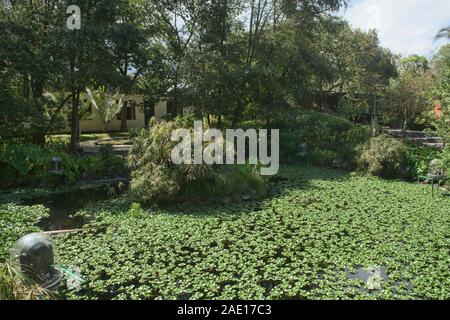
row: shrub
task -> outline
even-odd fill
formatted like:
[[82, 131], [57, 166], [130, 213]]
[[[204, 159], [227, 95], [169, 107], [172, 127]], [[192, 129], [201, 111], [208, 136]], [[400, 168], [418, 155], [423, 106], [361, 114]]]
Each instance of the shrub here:
[[428, 173], [431, 161], [435, 159], [439, 159], [443, 158], [444, 154], [441, 150], [437, 149], [438, 148], [424, 146], [411, 143], [406, 144], [406, 157], [408, 165], [412, 168], [412, 172], [414, 176], [420, 175], [424, 175]]
[[7, 143], [2, 151], [1, 156], [1, 160], [8, 163], [20, 176], [25, 176], [29, 174], [34, 171], [39, 171], [39, 169], [47, 164], [51, 158], [51, 153], [47, 150], [35, 145], [31, 144]]
[[74, 182], [84, 173], [90, 178], [100, 178], [105, 176], [120, 175], [126, 174], [126, 164], [124, 159], [113, 154], [109, 146], [101, 146], [99, 154], [88, 157], [82, 157], [70, 155], [61, 149], [46, 148], [31, 144], [23, 143], [9, 142], [0, 147], [0, 168], [3, 174], [0, 178], [1, 185], [6, 188], [24, 185], [37, 184], [49, 182], [50, 177], [48, 173], [51, 164], [51, 160], [54, 156], [58, 156], [62, 158], [64, 171], [69, 182]]
[[265, 180], [257, 172], [258, 168], [250, 165], [236, 165], [232, 166], [221, 166], [217, 168], [213, 177], [206, 182], [194, 182], [186, 184], [179, 194], [183, 197], [187, 197], [201, 202], [215, 201], [214, 200], [243, 195], [247, 195], [257, 197], [261, 197], [265, 192]]
[[110, 177], [119, 175], [121, 176], [127, 174], [126, 161], [122, 157], [118, 156], [113, 153], [113, 147], [110, 145], [101, 145], [99, 148], [99, 153], [96, 155], [79, 159], [80, 170], [84, 172], [85, 176], [89, 178], [94, 179], [105, 177]]
[[325, 149], [330, 147], [337, 148], [339, 147], [335, 145], [339, 140], [339, 135], [352, 129], [354, 125], [349, 120], [324, 113], [320, 113], [312, 112], [300, 114], [297, 120], [301, 137], [304, 142], [312, 144], [317, 147]]
[[187, 196], [192, 199], [210, 197], [228, 194], [231, 189], [235, 193], [253, 188], [258, 178], [256, 173], [240, 166], [225, 166], [193, 165], [176, 165], [171, 162], [171, 152], [177, 143], [171, 141], [172, 131], [182, 127], [182, 123], [177, 120], [172, 122], [163, 122], [154, 124], [150, 129], [141, 131], [140, 135], [135, 140], [128, 157], [128, 164], [132, 172], [132, 178], [129, 194], [134, 201], [149, 205], [173, 201], [179, 196]]
[[328, 150], [323, 150], [319, 148], [315, 148], [311, 153], [309, 157], [311, 162], [314, 164], [322, 166], [332, 166], [340, 157], [336, 152]]
[[171, 136], [173, 131], [181, 127], [177, 122], [162, 122], [155, 124], [147, 130], [143, 130], [135, 140], [128, 157], [128, 164], [132, 172], [132, 181], [130, 187], [130, 194], [133, 199], [141, 203], [150, 204], [170, 201], [177, 195], [181, 188], [181, 184], [187, 181], [201, 180], [207, 172], [212, 169], [205, 166], [200, 166], [203, 168], [194, 168], [194, 165], [187, 168], [182, 169], [183, 166], [175, 166], [171, 161], [171, 152], [177, 143], [171, 141]]
[[349, 97], [342, 97], [341, 99], [340, 97], [337, 107], [337, 113], [341, 116], [346, 119], [355, 119], [359, 117], [364, 109], [368, 107], [365, 101], [355, 100]]
[[364, 171], [371, 175], [387, 177], [397, 177], [402, 175], [402, 171], [406, 156], [406, 147], [402, 142], [387, 135], [380, 135], [380, 136], [373, 138], [368, 142], [360, 147], [359, 152], [359, 156], [357, 161], [359, 169]]
[[132, 128], [131, 128], [128, 133], [128, 137], [131, 141], [132, 140], [138, 137], [139, 135], [140, 129]]
[[[366, 126], [356, 125], [343, 118], [324, 113], [306, 112], [292, 118], [297, 120], [286, 121], [278, 124], [281, 129], [280, 136], [280, 156], [282, 161], [289, 163], [294, 161], [299, 152], [299, 146], [303, 143], [307, 144], [310, 154], [308, 158], [312, 162], [317, 164], [339, 162], [346, 162], [353, 163], [357, 153], [356, 149], [358, 145], [366, 142], [371, 136], [370, 128]], [[334, 159], [330, 159], [323, 160], [321, 152], [334, 155]]]
[[45, 173], [48, 166], [53, 155], [50, 151], [35, 145], [26, 143], [7, 142], [0, 151], [0, 166], [2, 169], [3, 174], [0, 178], [3, 186], [7, 187], [20, 184], [41, 181], [45, 178]]
[[448, 146], [444, 151], [442, 155], [442, 159], [447, 169], [446, 172], [446, 176], [449, 177], [450, 177], [450, 149]]
[[126, 175], [127, 171], [126, 166], [126, 162], [122, 157], [116, 156], [105, 157], [99, 154], [99, 155], [92, 156], [78, 159], [79, 170], [80, 174], [83, 172], [84, 178], [93, 179], [98, 179], [106, 177], [110, 177]]

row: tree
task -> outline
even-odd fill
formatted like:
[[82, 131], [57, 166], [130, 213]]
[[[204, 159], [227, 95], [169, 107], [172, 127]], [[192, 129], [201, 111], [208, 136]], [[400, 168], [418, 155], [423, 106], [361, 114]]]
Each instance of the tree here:
[[97, 90], [92, 90], [87, 87], [86, 91], [88, 95], [89, 101], [96, 111], [104, 125], [104, 131], [106, 134], [110, 122], [121, 110], [123, 106], [124, 95], [119, 93], [119, 91], [113, 92], [107, 91], [103, 85]]
[[210, 4], [205, 0], [150, 0], [146, 8], [146, 14], [154, 20], [157, 32], [157, 36], [165, 47], [169, 48], [166, 59], [170, 67], [170, 76], [171, 85], [170, 92], [173, 104], [178, 114], [182, 114], [183, 107], [180, 100], [180, 94], [186, 86], [182, 81], [182, 69], [185, 59], [187, 50], [191, 44], [198, 29], [198, 25], [203, 12]]
[[20, 120], [24, 123], [16, 128], [25, 127], [24, 135], [30, 141], [40, 145], [44, 145], [46, 134], [61, 127], [60, 112], [71, 97], [61, 100], [59, 106], [44, 98], [44, 94], [51, 86], [55, 90], [60, 79], [59, 75], [64, 67], [64, 55], [61, 50], [61, 43], [58, 43], [61, 28], [55, 27], [64, 22], [59, 6], [54, 6], [54, 1], [37, 0], [35, 1], [4, 1], [0, 8], [0, 27], [2, 31], [0, 35], [0, 68], [1, 84], [9, 91], [8, 95], [13, 96], [15, 101], [21, 101], [21, 111], [15, 115], [9, 117], [9, 121]]
[[66, 88], [70, 88], [71, 96], [71, 151], [76, 154], [79, 148], [80, 126], [79, 128], [80, 95], [85, 92], [86, 87], [104, 80], [110, 77], [111, 73], [111, 66], [113, 62], [113, 56], [110, 50], [109, 43], [108, 33], [111, 27], [119, 22], [123, 0], [99, 0], [95, 1], [85, 0], [68, 1], [68, 0], [60, 2], [64, 9], [73, 4], [79, 6], [82, 14], [82, 24], [80, 30], [66, 30], [64, 25], [63, 41], [66, 55], [66, 70], [62, 73]]
[[441, 48], [437, 54], [432, 58], [431, 66], [433, 75], [434, 85], [431, 91], [432, 97], [439, 100], [444, 109], [442, 115], [439, 119], [435, 119], [434, 123], [433, 123], [438, 135], [443, 139], [446, 146], [449, 157], [448, 161], [450, 162], [450, 44]]
[[317, 105], [323, 110], [333, 110], [336, 102], [351, 104], [354, 112], [359, 113], [375, 104], [375, 98], [380, 95], [389, 83], [389, 79], [397, 75], [393, 54], [380, 46], [377, 33], [373, 31], [366, 32], [352, 29], [347, 22], [334, 17], [323, 20], [322, 26], [316, 32], [317, 45], [315, 50], [320, 53], [318, 62], [317, 75], [315, 81], [315, 86], [318, 90]]
[[227, 117], [233, 127], [243, 118], [256, 118], [264, 120], [268, 123], [285, 108], [301, 105], [311, 96], [313, 75], [320, 65], [313, 59], [320, 53], [313, 48], [315, 38], [310, 30], [316, 29], [319, 22], [328, 11], [338, 8], [345, 1], [302, 1], [305, 10], [298, 10], [299, 1], [251, 0], [242, 2], [228, 0], [212, 1], [209, 8], [199, 17], [198, 32], [193, 38], [192, 45], [188, 48], [183, 69], [186, 85], [195, 98], [198, 112], [216, 115], [220, 124], [223, 115]]
[[429, 93], [433, 85], [432, 74], [428, 68], [423, 68], [429, 63], [423, 63], [423, 59], [419, 59], [422, 63], [411, 63], [411, 61], [419, 61], [414, 56], [413, 59], [409, 58], [403, 59], [399, 69], [401, 70], [399, 78], [391, 80], [384, 102], [384, 110], [390, 117], [392, 124], [400, 125], [403, 130], [407, 129], [409, 124], [417, 118], [420, 114], [429, 109], [432, 103]]
[[[217, 117], [219, 128], [222, 124], [222, 117], [231, 113], [233, 108], [239, 100], [239, 85], [240, 81], [239, 77], [241, 57], [244, 48], [240, 39], [236, 39], [235, 35], [238, 28], [236, 24], [236, 15], [239, 11], [238, 0], [219, 0], [213, 2], [201, 12], [198, 23], [197, 32], [185, 56], [182, 76], [189, 89], [184, 98], [187, 103], [196, 106], [197, 113], [207, 116], [209, 122], [212, 114]], [[246, 75], [240, 74], [241, 78]]]
[[435, 38], [437, 40], [444, 38], [450, 39], [450, 27], [446, 27], [446, 28], [441, 29], [438, 33]]
[[[108, 32], [108, 45], [113, 67], [110, 74], [104, 80], [119, 89], [126, 94], [130, 94], [137, 89], [137, 84], [141, 76], [148, 75], [153, 72], [156, 66], [161, 63], [161, 47], [155, 40], [155, 36], [156, 30], [152, 16], [144, 16], [145, 3], [142, 1], [124, 1], [119, 2], [120, 8], [117, 22], [111, 26]], [[127, 131], [127, 109], [125, 106], [122, 110], [121, 131]]]
[[433, 98], [440, 100], [441, 104], [446, 108], [450, 108], [450, 44], [441, 48], [437, 54], [433, 58], [431, 64], [432, 71], [435, 84], [432, 91]]
[[408, 71], [420, 73], [427, 71], [429, 68], [429, 61], [425, 57], [417, 55], [414, 55], [401, 59], [400, 68], [399, 66], [400, 72], [406, 72]]

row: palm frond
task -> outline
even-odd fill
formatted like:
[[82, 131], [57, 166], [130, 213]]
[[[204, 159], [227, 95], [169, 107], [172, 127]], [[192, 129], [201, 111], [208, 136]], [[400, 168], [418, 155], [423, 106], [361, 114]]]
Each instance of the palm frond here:
[[445, 38], [450, 39], [450, 26], [442, 29], [441, 29], [435, 37], [435, 41], [438, 40]]

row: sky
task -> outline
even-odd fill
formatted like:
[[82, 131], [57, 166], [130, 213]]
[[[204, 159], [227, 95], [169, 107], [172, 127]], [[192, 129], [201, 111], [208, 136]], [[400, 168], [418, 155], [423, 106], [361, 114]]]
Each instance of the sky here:
[[351, 0], [350, 6], [346, 10], [342, 10], [339, 14], [346, 18], [353, 26], [365, 30], [377, 28], [381, 44], [384, 47], [390, 48], [393, 52], [407, 56], [413, 54], [418, 54], [430, 57], [443, 45], [448, 43], [448, 40], [444, 39], [434, 42], [434, 38], [438, 31], [444, 27], [450, 26], [450, 0]]

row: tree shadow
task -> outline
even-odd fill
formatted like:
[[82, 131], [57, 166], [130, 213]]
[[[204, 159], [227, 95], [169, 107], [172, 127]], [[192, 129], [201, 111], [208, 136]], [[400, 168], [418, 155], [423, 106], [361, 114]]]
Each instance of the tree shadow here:
[[330, 168], [310, 166], [282, 166], [279, 173], [275, 176], [267, 178], [268, 191], [265, 197], [248, 201], [240, 201], [223, 204], [212, 203], [184, 205], [182, 204], [165, 204], [159, 207], [157, 211], [172, 215], [185, 215], [199, 217], [221, 216], [232, 217], [238, 217], [246, 214], [260, 211], [266, 208], [270, 208], [273, 200], [282, 197], [290, 192], [301, 190], [321, 190], [321, 188], [313, 183], [313, 181], [329, 181], [344, 182], [351, 178], [350, 172]]

